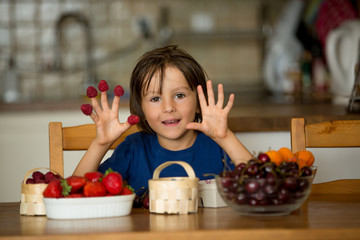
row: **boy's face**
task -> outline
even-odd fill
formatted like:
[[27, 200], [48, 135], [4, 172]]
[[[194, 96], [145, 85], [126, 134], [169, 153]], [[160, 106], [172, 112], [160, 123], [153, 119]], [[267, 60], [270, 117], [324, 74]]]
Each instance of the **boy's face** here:
[[155, 74], [150, 83], [148, 90], [147, 89], [142, 97], [142, 109], [149, 126], [155, 131], [162, 146], [170, 150], [179, 150], [190, 147], [193, 143], [195, 141], [196, 135], [193, 131], [185, 129], [187, 124], [194, 121], [197, 110], [197, 95], [195, 91], [191, 89], [187, 81], [181, 72], [181, 71], [173, 67], [167, 67], [165, 70], [161, 94], [160, 93], [160, 82], [159, 75]]

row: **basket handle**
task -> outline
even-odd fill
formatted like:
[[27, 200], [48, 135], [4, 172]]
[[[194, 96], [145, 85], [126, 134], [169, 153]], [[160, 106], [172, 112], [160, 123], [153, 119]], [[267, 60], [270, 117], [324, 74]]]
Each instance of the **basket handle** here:
[[60, 176], [62, 175], [56, 172], [56, 171], [49, 169], [51, 168], [42, 167], [38, 167], [40, 168], [29, 169], [31, 170], [27, 171], [24, 177], [23, 183], [25, 183], [27, 179], [29, 174], [36, 171], [43, 169], [49, 170], [50, 171], [54, 173], [59, 175]]
[[176, 164], [180, 165], [183, 167], [190, 178], [196, 178], [195, 172], [194, 171], [192, 167], [187, 163], [183, 161], [168, 161], [158, 166], [155, 170], [153, 174], [153, 179], [158, 179], [161, 171], [167, 167], [171, 165]]

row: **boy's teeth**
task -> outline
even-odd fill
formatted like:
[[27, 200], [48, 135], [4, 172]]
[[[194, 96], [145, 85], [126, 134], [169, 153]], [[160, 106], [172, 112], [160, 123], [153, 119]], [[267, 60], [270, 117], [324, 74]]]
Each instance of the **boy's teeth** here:
[[179, 121], [177, 120], [171, 120], [167, 121], [164, 121], [164, 123], [174, 123]]

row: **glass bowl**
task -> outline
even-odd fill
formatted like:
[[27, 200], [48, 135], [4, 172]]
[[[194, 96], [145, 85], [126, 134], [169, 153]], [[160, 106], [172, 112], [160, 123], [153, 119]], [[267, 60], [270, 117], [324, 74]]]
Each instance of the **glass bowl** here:
[[241, 215], [267, 215], [271, 216], [278, 215], [287, 215], [296, 210], [306, 201], [310, 193], [313, 180], [316, 172], [316, 168], [311, 169], [313, 173], [311, 176], [301, 177], [291, 177], [270, 179], [262, 178], [252, 178], [236, 179], [232, 177], [223, 177], [217, 176], [215, 177], [218, 191], [225, 202], [232, 208], [240, 212]]

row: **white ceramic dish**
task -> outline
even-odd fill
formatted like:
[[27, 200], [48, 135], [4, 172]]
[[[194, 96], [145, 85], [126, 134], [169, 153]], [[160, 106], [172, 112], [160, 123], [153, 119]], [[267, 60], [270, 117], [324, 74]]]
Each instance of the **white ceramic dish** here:
[[113, 217], [129, 215], [131, 211], [135, 194], [128, 195], [105, 197], [64, 198], [44, 198], [44, 201], [46, 209], [46, 214], [48, 218], [53, 219], [75, 219], [92, 218]]
[[214, 208], [223, 207], [227, 206], [227, 205], [222, 198], [218, 190], [217, 191], [217, 187], [215, 179], [208, 179], [210, 180], [205, 180], [199, 181], [198, 190], [199, 201], [199, 206], [202, 207], [209, 207]]

